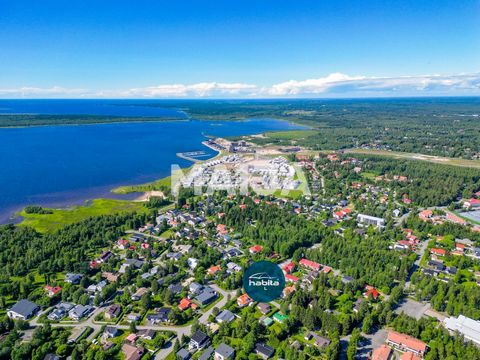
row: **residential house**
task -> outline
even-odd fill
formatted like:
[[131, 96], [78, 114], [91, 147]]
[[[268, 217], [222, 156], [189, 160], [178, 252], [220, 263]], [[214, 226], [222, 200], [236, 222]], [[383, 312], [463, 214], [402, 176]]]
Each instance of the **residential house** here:
[[107, 320], [111, 320], [116, 318], [120, 315], [121, 311], [121, 305], [117, 304], [112, 304], [105, 313], [105, 315], [104, 315]]
[[210, 360], [214, 354], [214, 349], [212, 345], [205, 350], [199, 358], [198, 360]]
[[237, 298], [237, 304], [239, 307], [243, 307], [248, 305], [254, 301], [245, 293], [246, 294], [243, 294]]
[[191, 309], [196, 310], [198, 306], [190, 300], [186, 298], [183, 298], [180, 302], [178, 306], [178, 308], [182, 311], [186, 310], [189, 308], [193, 308]]
[[265, 315], [271, 312], [271, 306], [267, 303], [258, 303], [257, 307], [262, 314]]
[[282, 312], [278, 312], [273, 315], [273, 320], [279, 323], [282, 323], [288, 319], [288, 316], [281, 313]]
[[156, 335], [156, 331], [152, 329], [142, 329], [144, 330], [139, 330], [138, 333], [137, 333], [140, 338], [147, 340], [152, 340], [154, 339]]
[[24, 299], [18, 301], [14, 306], [7, 311], [8, 317], [15, 320], [27, 320], [33, 317], [40, 309], [38, 305], [34, 303]]
[[131, 299], [134, 301], [137, 301], [141, 299], [143, 295], [147, 294], [149, 290], [147, 288], [141, 287], [140, 288], [139, 287], [135, 293], [131, 295]]
[[291, 262], [287, 263], [287, 264], [283, 266], [283, 270], [285, 274], [290, 274], [294, 271], [295, 267], [295, 263], [294, 262]]
[[304, 258], [299, 261], [299, 264], [311, 270], [318, 271], [321, 269], [321, 264], [314, 262]]
[[54, 286], [46, 285], [44, 288], [47, 293], [48, 298], [49, 297], [52, 297], [56, 295], [61, 292], [62, 288], [59, 286]]
[[202, 349], [208, 345], [210, 344], [210, 340], [208, 336], [203, 332], [199, 330], [198, 330], [191, 336], [189, 346], [190, 351], [191, 350], [197, 350]]
[[127, 322], [138, 322], [141, 318], [140, 314], [136, 313], [131, 313], [127, 315]]
[[418, 356], [423, 357], [424, 354], [428, 346], [422, 341], [411, 336], [394, 331], [389, 331], [386, 342], [391, 346], [401, 351], [409, 351], [413, 353]]
[[78, 321], [83, 318], [90, 314], [93, 310], [93, 307], [92, 307], [88, 305], [77, 305], [69, 311], [69, 317], [73, 320]]
[[82, 278], [82, 275], [80, 274], [67, 273], [64, 280], [66, 283], [70, 283], [74, 285], [75, 285], [79, 284]]
[[357, 221], [360, 227], [361, 226], [369, 226], [371, 225], [379, 229], [383, 229], [385, 227], [385, 223], [386, 223], [385, 219], [367, 215], [363, 214], [359, 214], [357, 217]]
[[227, 273], [235, 273], [241, 271], [241, 266], [233, 262], [229, 262], [228, 264], [227, 262]]
[[377, 289], [370, 285], [366, 285], [365, 288], [366, 291], [363, 294], [364, 297], [368, 299], [368, 298], [372, 297], [373, 300], [377, 300], [379, 298], [380, 294]]
[[229, 346], [224, 343], [221, 343], [216, 349], [214, 355], [214, 360], [222, 360], [233, 359], [235, 355], [235, 350]]
[[216, 299], [218, 295], [217, 294], [213, 289], [209, 287], [205, 287], [200, 294], [198, 294], [195, 298], [196, 301], [202, 306], [204, 306], [212, 302]]
[[103, 335], [104, 339], [111, 338], [118, 336], [120, 334], [120, 330], [113, 326], [106, 326], [104, 330]]
[[175, 284], [170, 284], [168, 287], [168, 289], [172, 294], [177, 295], [183, 291], [183, 286], [179, 283], [173, 283]]
[[47, 318], [50, 320], [54, 321], [58, 321], [64, 318], [67, 314], [74, 306], [73, 304], [63, 302], [59, 304], [58, 304], [55, 309], [48, 314]]
[[230, 311], [226, 309], [225, 309], [216, 316], [215, 320], [219, 323], [227, 323], [227, 324], [231, 322], [235, 319], [235, 315]]
[[257, 355], [264, 359], [268, 359], [272, 357], [275, 351], [272, 347], [267, 345], [264, 343], [257, 343], [254, 350]]
[[208, 275], [213, 276], [219, 272], [221, 271], [221, 266], [219, 265], [215, 266], [213, 266], [208, 269], [207, 272]]
[[155, 313], [147, 315], [147, 321], [152, 324], [165, 323], [170, 321], [169, 317], [172, 310], [169, 308], [163, 307], [159, 309], [155, 312]]
[[122, 346], [122, 351], [125, 357], [125, 360], [140, 360], [143, 355], [145, 351], [143, 347], [137, 347], [131, 344], [125, 343]]
[[260, 245], [255, 245], [249, 248], [249, 252], [252, 254], [256, 254], [260, 253], [263, 249], [264, 248]]
[[191, 353], [190, 355], [189, 351], [184, 348], [181, 348], [176, 354], [176, 359], [179, 360], [187, 360], [191, 358]]
[[388, 346], [384, 344], [379, 347], [373, 350], [371, 357], [371, 360], [391, 360], [393, 355], [392, 349]]
[[312, 335], [314, 342], [315, 345], [320, 348], [325, 348], [329, 345], [331, 341], [327, 338], [319, 335], [315, 333], [312, 333]]
[[446, 251], [445, 249], [437, 248], [431, 248], [430, 251], [431, 254], [438, 256], [444, 256], [446, 255]]

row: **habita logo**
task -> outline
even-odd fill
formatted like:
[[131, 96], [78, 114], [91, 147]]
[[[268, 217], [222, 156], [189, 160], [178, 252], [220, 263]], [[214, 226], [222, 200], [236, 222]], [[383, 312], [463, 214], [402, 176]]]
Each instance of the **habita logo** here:
[[247, 294], [255, 301], [268, 302], [280, 297], [285, 286], [285, 279], [282, 271], [279, 266], [272, 262], [268, 261], [261, 261], [253, 263], [249, 268], [247, 268], [244, 274], [243, 281], [244, 288]]
[[267, 290], [266, 286], [279, 286], [280, 282], [277, 277], [271, 276], [264, 272], [262, 273], [257, 273], [250, 276], [249, 276], [248, 280], [249, 286], [262, 286]]

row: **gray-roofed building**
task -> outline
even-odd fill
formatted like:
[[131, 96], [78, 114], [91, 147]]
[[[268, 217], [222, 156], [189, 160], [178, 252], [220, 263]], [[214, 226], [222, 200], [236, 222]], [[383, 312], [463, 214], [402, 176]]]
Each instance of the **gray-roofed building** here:
[[68, 273], [65, 275], [65, 279], [64, 281], [68, 283], [75, 284], [73, 285], [79, 284], [82, 278], [82, 275], [80, 274]]
[[264, 359], [268, 359], [273, 356], [274, 352], [275, 352], [274, 348], [271, 347], [263, 343], [257, 343], [255, 347], [255, 353]]
[[77, 321], [81, 319], [89, 314], [93, 311], [93, 307], [89, 306], [90, 305], [83, 306], [85, 305], [76, 305], [74, 308], [69, 311], [69, 317], [72, 319]]
[[214, 351], [214, 349], [212, 345], [205, 350], [199, 358], [198, 360], [209, 360], [213, 357]]
[[17, 302], [12, 308], [7, 311], [7, 314], [9, 318], [17, 320], [27, 320], [35, 315], [40, 309], [38, 305], [34, 303], [24, 299]]
[[187, 360], [191, 358], [191, 355], [186, 349], [182, 348], [176, 354], [176, 358], [179, 360]]
[[451, 333], [457, 332], [457, 331], [463, 335], [465, 339], [473, 342], [480, 346], [480, 321], [476, 321], [470, 318], [466, 317], [462, 315], [459, 315], [458, 318], [452, 317], [447, 318], [443, 321], [445, 326]]
[[271, 306], [267, 303], [258, 303], [257, 307], [262, 314], [265, 315], [271, 312]]
[[202, 306], [209, 304], [217, 298], [217, 293], [213, 290], [209, 289], [205, 289], [207, 290], [203, 291], [195, 298], [198, 303]]
[[112, 326], [106, 326], [104, 330], [103, 335], [106, 338], [112, 338], [117, 336], [121, 333], [120, 332], [116, 327]]
[[203, 332], [199, 330], [197, 330], [191, 337], [191, 339], [189, 344], [189, 348], [190, 350], [195, 349], [201, 349], [210, 344], [210, 340], [208, 336]]
[[168, 286], [168, 288], [174, 295], [178, 294], [183, 291], [183, 286], [179, 283], [175, 283], [177, 284], [172, 284]]
[[229, 346], [224, 343], [221, 343], [217, 348], [215, 351], [214, 358], [216, 360], [222, 360], [233, 359], [235, 354], [235, 350]]
[[226, 309], [225, 309], [217, 315], [216, 320], [219, 323], [227, 323], [227, 324], [231, 322], [235, 319], [235, 315], [230, 311]]

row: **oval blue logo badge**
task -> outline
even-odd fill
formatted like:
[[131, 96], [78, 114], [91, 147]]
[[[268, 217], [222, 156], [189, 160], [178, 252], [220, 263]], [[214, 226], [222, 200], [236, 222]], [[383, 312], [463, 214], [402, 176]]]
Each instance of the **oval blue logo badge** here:
[[265, 302], [269, 302], [280, 297], [285, 286], [285, 279], [282, 269], [276, 264], [269, 261], [261, 261], [253, 263], [244, 273], [243, 280], [243, 286], [246, 292], [254, 301]]

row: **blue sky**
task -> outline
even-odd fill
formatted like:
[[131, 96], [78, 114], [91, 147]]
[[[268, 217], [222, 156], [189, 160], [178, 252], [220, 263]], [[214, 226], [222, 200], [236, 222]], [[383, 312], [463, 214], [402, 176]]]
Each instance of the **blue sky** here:
[[0, 4], [0, 97], [311, 97], [437, 95], [480, 95], [480, 1], [408, 1], [335, 1], [271, 0], [135, 1], [10, 1], [2, 0]]

